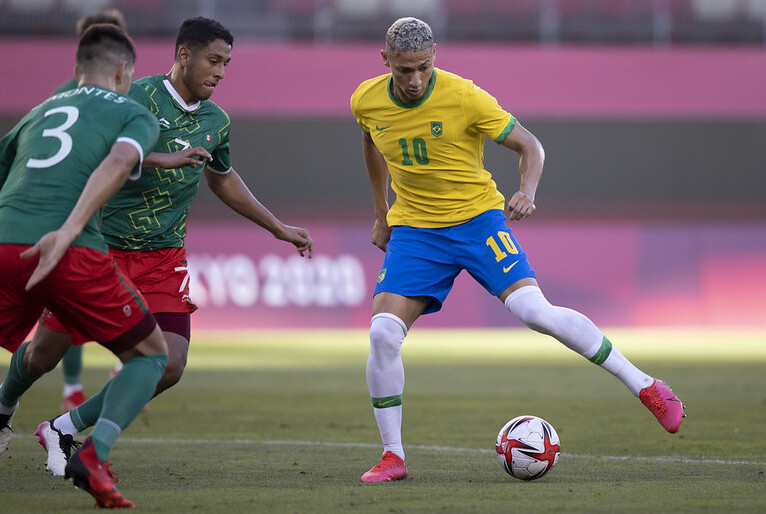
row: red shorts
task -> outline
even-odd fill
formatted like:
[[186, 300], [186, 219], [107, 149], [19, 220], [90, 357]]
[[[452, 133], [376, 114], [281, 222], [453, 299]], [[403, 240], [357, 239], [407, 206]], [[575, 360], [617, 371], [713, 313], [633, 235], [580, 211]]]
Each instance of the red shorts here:
[[[122, 273], [126, 275], [141, 292], [146, 301], [151, 312], [192, 313], [198, 308], [189, 299], [189, 276], [185, 248], [171, 248], [147, 251], [120, 250], [110, 247], [110, 253]], [[80, 345], [90, 340], [83, 334], [76, 330], [68, 330], [50, 311], [46, 311], [42, 324], [46, 327], [57, 332], [69, 332], [74, 345]]]
[[15, 351], [36, 323], [44, 307], [55, 310], [63, 327], [75, 330], [88, 339], [96, 341], [117, 354], [131, 348], [144, 339], [154, 330], [156, 323], [143, 297], [136, 287], [118, 271], [111, 256], [93, 249], [82, 247], [70, 247], [50, 275], [28, 293], [24, 288], [39, 261], [37, 257], [22, 261], [19, 254], [30, 245], [0, 244], [0, 345], [11, 351]]

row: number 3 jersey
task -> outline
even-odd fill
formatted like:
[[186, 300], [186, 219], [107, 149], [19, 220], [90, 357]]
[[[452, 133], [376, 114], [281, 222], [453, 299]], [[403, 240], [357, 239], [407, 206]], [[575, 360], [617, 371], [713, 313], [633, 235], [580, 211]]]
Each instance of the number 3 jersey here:
[[[151, 250], [183, 246], [186, 233], [186, 225], [189, 208], [197, 193], [204, 165], [172, 169], [144, 169], [141, 179], [126, 185], [108, 202], [103, 211], [102, 230], [109, 246], [127, 250]], [[190, 147], [203, 146], [214, 158], [205, 165], [213, 172], [226, 173], [231, 169], [229, 146], [230, 121], [226, 112], [210, 100], [202, 100], [191, 106], [186, 104], [164, 75], [156, 75], [143, 78], [133, 83], [130, 92], [130, 97], [151, 111], [159, 125], [160, 135], [153, 152], [170, 153]]]
[[358, 123], [370, 136], [387, 163], [396, 197], [387, 217], [389, 226], [402, 225], [429, 228], [449, 226], [465, 222], [490, 209], [503, 209], [504, 200], [490, 174], [483, 166], [484, 137], [488, 137], [501, 144], [516, 124], [515, 118], [499, 106], [495, 98], [469, 81], [446, 71], [434, 69], [428, 88], [421, 99], [411, 104], [402, 104], [391, 93], [391, 75], [387, 74], [363, 82], [351, 97], [351, 108]]
[[[155, 146], [158, 135], [156, 120], [147, 110], [123, 95], [98, 86], [80, 86], [75, 89], [54, 95], [28, 113], [0, 142], [0, 243], [17, 244], [34, 244], [46, 233], [59, 229], [72, 211], [92, 173], [109, 153], [116, 142], [126, 142], [134, 146], [139, 154], [139, 163], [130, 178], [136, 179], [140, 174], [141, 159]], [[107, 246], [98, 228], [98, 216], [94, 216], [72, 244], [107, 252]]]

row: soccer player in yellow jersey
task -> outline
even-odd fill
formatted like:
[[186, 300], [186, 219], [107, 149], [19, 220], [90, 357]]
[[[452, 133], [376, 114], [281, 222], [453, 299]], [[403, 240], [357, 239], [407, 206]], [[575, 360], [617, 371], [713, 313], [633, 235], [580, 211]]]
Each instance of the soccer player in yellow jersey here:
[[[539, 332], [553, 336], [569, 348], [615, 375], [652, 413], [667, 431], [675, 434], [683, 420], [683, 405], [666, 384], [640, 371], [623, 356], [588, 318], [574, 310], [551, 305], [542, 294], [526, 255], [505, 222], [527, 219], [535, 210], [535, 195], [543, 168], [544, 152], [541, 143], [491, 96], [470, 81], [434, 67], [436, 45], [429, 25], [415, 18], [401, 18], [388, 29], [382, 59], [391, 72], [363, 82], [351, 96], [351, 109], [362, 130], [363, 155], [372, 189], [375, 215], [371, 242], [386, 252], [373, 299], [369, 354], [366, 370], [367, 383], [384, 450], [381, 461], [361, 477], [365, 483], [405, 479], [407, 475], [401, 438], [402, 402], [404, 375], [400, 349], [407, 332], [420, 315], [438, 311], [459, 272], [464, 269], [526, 325]], [[519, 154], [520, 188], [506, 201], [482, 163], [485, 136]], [[389, 207], [387, 192], [389, 175], [397, 200]]]

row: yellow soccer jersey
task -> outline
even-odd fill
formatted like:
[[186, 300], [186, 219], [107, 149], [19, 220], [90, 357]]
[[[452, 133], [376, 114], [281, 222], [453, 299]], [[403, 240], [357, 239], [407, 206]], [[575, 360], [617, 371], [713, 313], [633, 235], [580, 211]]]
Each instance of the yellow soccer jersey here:
[[363, 82], [351, 96], [351, 108], [358, 123], [370, 136], [387, 163], [396, 197], [387, 217], [388, 224], [430, 228], [449, 226], [465, 222], [490, 209], [503, 209], [505, 200], [483, 164], [484, 136], [488, 137], [501, 144], [516, 124], [516, 119], [500, 107], [495, 98], [470, 81], [448, 72], [435, 68], [427, 91], [419, 101], [410, 105], [399, 102], [390, 91], [391, 74], [387, 74]]

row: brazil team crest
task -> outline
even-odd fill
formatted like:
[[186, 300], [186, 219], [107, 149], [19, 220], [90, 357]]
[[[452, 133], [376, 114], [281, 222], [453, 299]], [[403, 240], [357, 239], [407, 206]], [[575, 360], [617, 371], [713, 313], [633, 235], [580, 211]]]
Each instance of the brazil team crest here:
[[385, 277], [387, 270], [387, 268], [383, 268], [380, 272], [378, 276], [377, 282], [379, 283], [383, 281]]
[[431, 124], [431, 131], [432, 135], [436, 137], [440, 137], [442, 135], [443, 131], [442, 126], [442, 122], [440, 121], [432, 121]]

